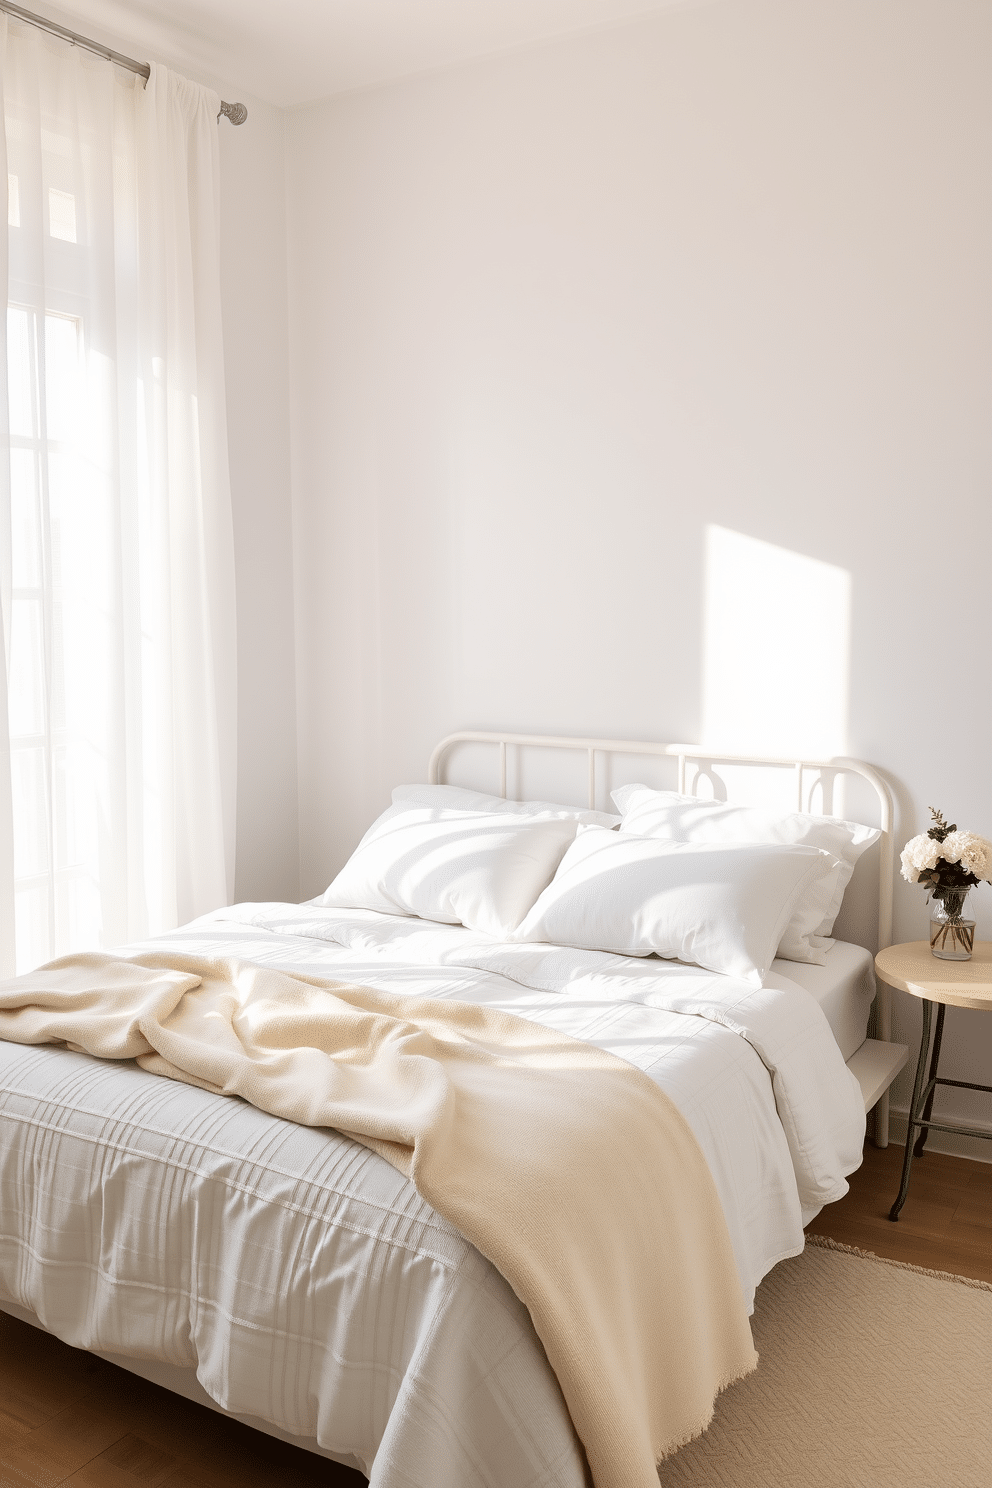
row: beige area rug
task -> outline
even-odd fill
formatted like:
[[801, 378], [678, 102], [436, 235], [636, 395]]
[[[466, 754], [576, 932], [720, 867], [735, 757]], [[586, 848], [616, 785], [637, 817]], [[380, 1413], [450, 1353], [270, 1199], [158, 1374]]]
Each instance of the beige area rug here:
[[812, 1235], [803, 1254], [776, 1267], [759, 1288], [752, 1325], [760, 1360], [757, 1371], [723, 1394], [710, 1430], [663, 1465], [659, 1474], [663, 1488], [992, 1488], [992, 1286], [884, 1260]]

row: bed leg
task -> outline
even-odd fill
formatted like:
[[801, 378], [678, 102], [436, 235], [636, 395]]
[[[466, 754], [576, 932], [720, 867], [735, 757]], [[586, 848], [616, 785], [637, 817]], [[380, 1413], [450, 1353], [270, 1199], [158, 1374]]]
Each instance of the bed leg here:
[[879, 1099], [874, 1109], [874, 1146], [883, 1149], [887, 1147], [889, 1138], [889, 1093], [887, 1089]]

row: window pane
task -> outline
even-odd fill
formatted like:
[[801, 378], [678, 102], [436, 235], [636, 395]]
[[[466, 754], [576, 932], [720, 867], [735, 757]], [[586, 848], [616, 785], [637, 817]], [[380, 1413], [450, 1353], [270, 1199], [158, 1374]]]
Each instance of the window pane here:
[[11, 609], [10, 666], [8, 682], [9, 727], [12, 738], [36, 736], [45, 732], [43, 620], [41, 600], [15, 596]]
[[45, 752], [42, 747], [22, 748], [11, 750], [11, 761], [14, 819], [14, 858], [16, 879], [24, 879], [47, 873], [50, 866], [48, 823], [48, 807]]
[[32, 885], [27, 887], [18, 887], [15, 893], [16, 972], [21, 974], [50, 959], [49, 914], [49, 899], [47, 885]]
[[11, 489], [12, 582], [15, 589], [40, 586], [41, 582], [41, 564], [37, 456], [34, 451], [13, 447], [10, 452]]
[[76, 205], [75, 196], [71, 193], [53, 188], [49, 188], [49, 209], [50, 235], [54, 238], [73, 243], [77, 242], [76, 223]]
[[83, 396], [79, 350], [79, 326], [75, 319], [57, 315], [45, 315], [45, 348], [46, 358], [45, 377], [46, 421], [49, 440], [69, 440], [76, 434], [82, 409]]
[[[50, 958], [61, 946], [97, 946], [101, 929], [101, 903], [98, 884], [101, 820], [100, 782], [106, 787], [105, 765], [96, 748], [105, 695], [105, 611], [112, 599], [107, 568], [107, 533], [94, 506], [92, 472], [80, 453], [86, 427], [82, 321], [53, 311], [42, 316], [28, 306], [8, 307], [8, 357], [11, 416], [11, 518], [13, 591], [10, 638], [9, 713], [15, 813], [14, 848], [18, 969], [23, 970]], [[73, 197], [51, 190], [52, 228], [56, 236], [75, 232]]]
[[10, 430], [12, 435], [29, 438], [37, 437], [34, 391], [33, 348], [31, 333], [33, 318], [28, 310], [13, 306], [8, 308], [8, 387]]

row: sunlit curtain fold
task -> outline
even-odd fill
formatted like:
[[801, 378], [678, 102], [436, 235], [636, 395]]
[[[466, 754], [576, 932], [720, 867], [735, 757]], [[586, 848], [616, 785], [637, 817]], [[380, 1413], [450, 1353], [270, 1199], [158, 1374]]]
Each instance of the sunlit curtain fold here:
[[8, 218], [5, 395], [0, 401], [8, 458], [0, 461], [0, 609], [6, 665], [0, 678], [0, 971], [22, 970], [69, 949], [115, 945], [164, 930], [231, 899], [234, 848], [235, 724], [234, 579], [219, 296], [217, 95], [154, 65], [149, 83], [40, 31], [0, 17]]

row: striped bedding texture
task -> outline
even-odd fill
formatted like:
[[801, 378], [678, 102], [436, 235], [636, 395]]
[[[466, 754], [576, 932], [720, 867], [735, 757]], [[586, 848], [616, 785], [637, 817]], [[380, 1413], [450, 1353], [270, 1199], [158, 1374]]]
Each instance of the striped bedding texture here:
[[[381, 1158], [337, 1133], [294, 1126], [234, 1100], [70, 1051], [0, 1044], [0, 1296], [28, 1309], [48, 1328], [76, 1346], [188, 1367], [218, 1404], [314, 1440], [385, 1488], [579, 1486], [586, 1467], [558, 1387], [525, 1309], [496, 1271]], [[815, 1001], [798, 986], [760, 990], [694, 969], [550, 947], [505, 947], [458, 928], [305, 906], [249, 906], [212, 916], [166, 939], [191, 955], [232, 955], [293, 971], [505, 1008], [620, 1054], [653, 1077], [677, 1104], [699, 1140], [720, 1194], [746, 1298], [778, 1258], [801, 1251], [803, 1219], [845, 1190], [844, 1175], [858, 1164], [865, 1120], [859, 1094]]]

